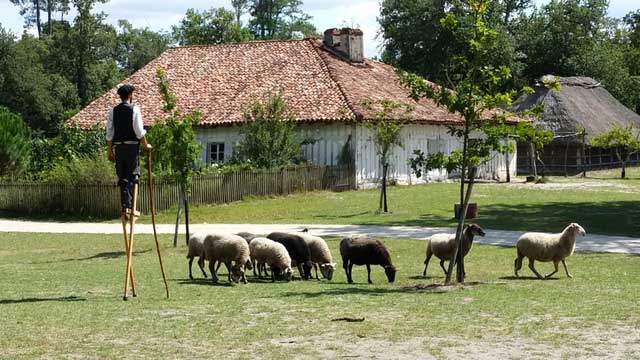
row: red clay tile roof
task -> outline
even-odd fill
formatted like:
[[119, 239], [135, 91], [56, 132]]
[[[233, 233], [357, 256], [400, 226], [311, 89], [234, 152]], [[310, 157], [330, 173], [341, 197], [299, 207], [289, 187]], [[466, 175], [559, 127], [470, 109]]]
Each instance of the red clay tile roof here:
[[[400, 84], [394, 68], [383, 63], [367, 59], [364, 64], [355, 65], [325, 49], [318, 39], [279, 41], [260, 41], [241, 43], [171, 48], [120, 84], [128, 83], [135, 86], [134, 102], [141, 107], [145, 125], [150, 125], [154, 120], [163, 118], [162, 101], [157, 88], [156, 70], [160, 67], [165, 68], [171, 88], [176, 94], [180, 111], [188, 112], [198, 109], [202, 114], [201, 126], [211, 126], [237, 123], [242, 121], [243, 112], [253, 100], [264, 97], [268, 92], [280, 91], [298, 121], [347, 121], [369, 119], [373, 117], [361, 105], [364, 99], [387, 99], [414, 104], [413, 120], [434, 123], [449, 124], [459, 122], [461, 118], [448, 112], [431, 101], [424, 99], [415, 104], [409, 97], [409, 91]], [[85, 128], [105, 120], [108, 109], [118, 103], [116, 87], [94, 101], [68, 121]]]

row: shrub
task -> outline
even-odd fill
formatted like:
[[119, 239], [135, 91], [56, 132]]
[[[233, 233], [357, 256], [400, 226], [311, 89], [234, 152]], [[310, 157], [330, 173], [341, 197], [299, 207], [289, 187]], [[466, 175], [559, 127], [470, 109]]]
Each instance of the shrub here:
[[31, 150], [31, 136], [30, 129], [20, 116], [11, 112], [6, 107], [0, 107], [0, 177], [5, 176], [13, 176], [18, 175], [26, 169], [29, 161]]

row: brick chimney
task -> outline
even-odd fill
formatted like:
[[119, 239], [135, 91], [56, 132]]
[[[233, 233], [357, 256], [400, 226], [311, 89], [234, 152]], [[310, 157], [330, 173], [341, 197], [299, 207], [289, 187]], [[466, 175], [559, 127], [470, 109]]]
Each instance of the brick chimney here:
[[360, 29], [344, 28], [340, 29], [336, 28], [325, 30], [324, 35], [324, 45], [328, 48], [338, 53], [353, 63], [364, 63], [363, 44], [363, 33]]

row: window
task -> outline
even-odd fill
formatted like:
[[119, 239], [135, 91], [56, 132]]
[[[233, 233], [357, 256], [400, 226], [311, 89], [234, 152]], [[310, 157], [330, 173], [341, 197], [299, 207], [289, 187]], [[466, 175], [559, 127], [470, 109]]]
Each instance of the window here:
[[224, 161], [225, 143], [210, 143], [209, 146], [209, 164], [213, 164], [225, 162]]

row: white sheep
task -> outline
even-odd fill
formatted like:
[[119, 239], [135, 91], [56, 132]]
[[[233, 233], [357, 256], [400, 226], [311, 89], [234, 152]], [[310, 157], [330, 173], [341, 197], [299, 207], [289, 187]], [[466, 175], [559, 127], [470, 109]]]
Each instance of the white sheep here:
[[187, 257], [189, 260], [189, 277], [192, 281], [194, 279], [192, 273], [192, 263], [195, 257], [199, 257], [198, 264], [202, 272], [204, 277], [207, 278], [207, 275], [204, 269], [204, 264], [205, 258], [204, 253], [204, 249], [203, 245], [206, 234], [192, 234], [189, 238], [187, 243], [188, 247], [188, 252]]
[[266, 238], [261, 237], [253, 238], [249, 246], [252, 261], [255, 261], [254, 269], [258, 268], [258, 276], [261, 277], [261, 270], [264, 269], [266, 276], [266, 265], [270, 266], [272, 279], [275, 283], [276, 277], [281, 278], [287, 281], [291, 280], [292, 274], [291, 259], [286, 248], [282, 244]]
[[218, 281], [215, 265], [216, 261], [224, 263], [228, 271], [228, 282], [233, 281], [237, 283], [241, 280], [246, 284], [247, 282], [244, 271], [245, 266], [250, 260], [250, 251], [246, 240], [239, 236], [231, 234], [216, 233], [206, 235], [204, 242], [204, 249], [205, 259], [209, 261], [209, 267], [214, 284]]
[[336, 263], [333, 261], [331, 252], [326, 242], [320, 237], [311, 235], [306, 231], [293, 233], [296, 235], [301, 236], [309, 248], [312, 263], [315, 270], [316, 279], [319, 280], [318, 271], [318, 266], [324, 278], [331, 280], [336, 268]]
[[[447, 270], [444, 266], [444, 261], [450, 261], [454, 255], [455, 247], [455, 240], [456, 234], [443, 233], [441, 234], [435, 234], [428, 238], [427, 239], [425, 266], [423, 272], [423, 276], [426, 276], [428, 264], [433, 254], [440, 259], [440, 265], [446, 276], [447, 274]], [[484, 230], [479, 225], [473, 224], [468, 224], [463, 231], [463, 257], [466, 257], [470, 250], [473, 244], [474, 236], [485, 236]]]
[[571, 223], [560, 233], [553, 234], [532, 232], [523, 234], [518, 240], [516, 245], [517, 251], [517, 257], [514, 262], [515, 276], [519, 276], [518, 272], [522, 267], [522, 262], [524, 257], [529, 258], [529, 267], [536, 276], [541, 279], [543, 278], [534, 267], [534, 262], [537, 260], [543, 262], [553, 261], [555, 270], [544, 277], [548, 278], [558, 272], [558, 263], [562, 263], [568, 277], [572, 279], [572, 275], [569, 273], [565, 259], [573, 254], [575, 248], [576, 236], [579, 235], [586, 236], [586, 232], [578, 223]]

